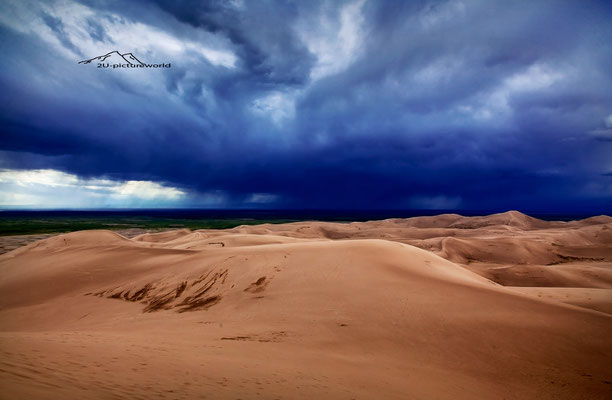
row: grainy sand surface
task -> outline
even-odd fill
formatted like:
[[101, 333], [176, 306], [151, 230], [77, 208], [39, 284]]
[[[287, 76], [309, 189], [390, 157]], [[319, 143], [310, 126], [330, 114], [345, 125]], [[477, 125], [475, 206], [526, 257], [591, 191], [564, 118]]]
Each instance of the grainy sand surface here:
[[126, 237], [110, 231], [83, 231], [41, 239], [0, 256], [0, 399], [586, 399], [612, 399], [612, 218], [604, 216], [566, 223], [540, 221], [515, 211], [483, 217], [448, 215], [344, 224], [309, 222], [274, 225], [243, 226], [227, 230], [180, 230]]

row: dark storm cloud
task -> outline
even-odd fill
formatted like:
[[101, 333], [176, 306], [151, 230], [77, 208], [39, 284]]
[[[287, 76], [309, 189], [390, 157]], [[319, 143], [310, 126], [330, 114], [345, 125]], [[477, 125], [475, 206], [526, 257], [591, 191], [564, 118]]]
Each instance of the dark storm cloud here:
[[[1, 49], [7, 60], [0, 68], [1, 168], [53, 168], [86, 177], [107, 177], [118, 180], [155, 180], [190, 192], [191, 205], [206, 205], [206, 194], [223, 193], [223, 206], [395, 208], [445, 208], [549, 210], [608, 209], [612, 199], [612, 145], [603, 133], [612, 129], [612, 11], [602, 2], [496, 2], [486, 1], [394, 2], [201, 2], [197, 1], [153, 2], [83, 1], [62, 7], [34, 1], [25, 5], [17, 2], [1, 5], [6, 18], [0, 20]], [[82, 57], [116, 49], [124, 52], [133, 51], [146, 62], [172, 62], [171, 69], [156, 71], [102, 71], [75, 63]]]
[[161, 1], [155, 2], [159, 7], [179, 20], [195, 27], [226, 36], [231, 41], [241, 60], [244, 71], [250, 80], [257, 84], [270, 84], [299, 85], [305, 83], [314, 60], [306, 47], [297, 37], [292, 24], [299, 16], [298, 3], [288, 2], [245, 2], [245, 11], [233, 7], [231, 2], [221, 1], [203, 2], [195, 0], [173, 2]]

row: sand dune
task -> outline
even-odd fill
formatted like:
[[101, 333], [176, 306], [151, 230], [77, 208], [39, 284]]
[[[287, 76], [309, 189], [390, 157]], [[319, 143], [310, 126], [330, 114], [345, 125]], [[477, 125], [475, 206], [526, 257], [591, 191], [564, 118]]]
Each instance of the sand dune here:
[[519, 292], [528, 294], [543, 298], [562, 302], [596, 310], [601, 311], [605, 313], [612, 314], [612, 289], [575, 288], [539, 287], [509, 287]]
[[528, 399], [612, 398], [612, 314], [612, 222], [605, 216], [571, 223], [542, 221], [514, 212], [484, 217], [448, 215], [344, 224], [315, 222], [237, 227], [229, 230], [176, 231], [142, 235], [129, 239], [108, 231], [85, 231], [51, 237], [0, 256], [0, 398], [14, 398], [247, 399], [462, 399], [485, 398]]

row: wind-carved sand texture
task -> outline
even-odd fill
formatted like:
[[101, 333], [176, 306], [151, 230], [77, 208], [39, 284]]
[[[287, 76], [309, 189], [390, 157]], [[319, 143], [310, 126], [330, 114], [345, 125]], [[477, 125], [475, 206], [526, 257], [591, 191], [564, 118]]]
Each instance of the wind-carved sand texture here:
[[566, 223], [541, 221], [513, 211], [484, 217], [449, 215], [344, 224], [313, 222], [239, 227], [227, 230], [173, 231], [127, 238], [109, 231], [85, 231], [49, 237], [0, 256], [0, 398], [5, 399], [526, 399], [612, 399], [612, 218], [604, 216]]

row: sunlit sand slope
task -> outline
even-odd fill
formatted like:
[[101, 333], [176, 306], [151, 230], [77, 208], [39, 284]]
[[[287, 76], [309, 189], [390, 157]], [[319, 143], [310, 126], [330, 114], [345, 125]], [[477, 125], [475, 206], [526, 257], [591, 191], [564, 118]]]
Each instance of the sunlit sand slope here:
[[130, 240], [108, 231], [85, 231], [52, 237], [0, 256], [0, 399], [55, 399], [78, 398], [180, 399], [187, 398], [226, 399], [472, 399], [477, 398], [542, 399], [611, 398], [612, 318], [610, 305], [610, 222], [605, 217], [576, 223], [542, 222], [515, 212], [471, 219], [454, 215], [348, 224], [312, 222], [244, 227], [221, 231], [179, 231], [143, 235]]

